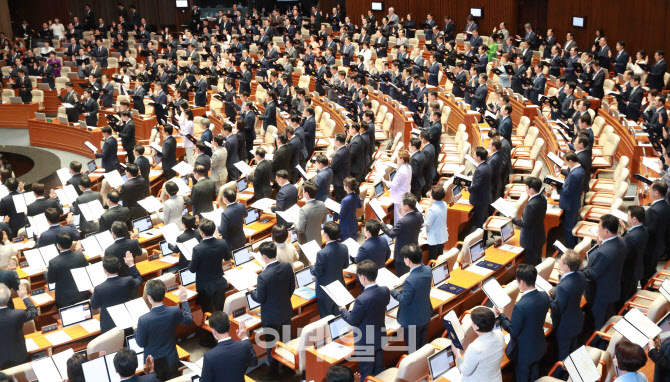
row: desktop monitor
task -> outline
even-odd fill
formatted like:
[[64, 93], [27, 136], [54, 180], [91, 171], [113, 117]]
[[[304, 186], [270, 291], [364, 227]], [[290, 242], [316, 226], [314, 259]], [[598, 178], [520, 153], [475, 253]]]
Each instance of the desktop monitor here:
[[181, 283], [181, 285], [185, 287], [194, 283], [195, 283], [196, 279], [196, 274], [191, 272], [188, 268], [185, 268], [179, 271], [179, 275]]
[[169, 244], [169, 243], [165, 241], [161, 241], [159, 244], [162, 255], [163, 256], [167, 256], [173, 254], [174, 252], [170, 249]]
[[374, 11], [382, 11], [383, 9], [383, 3], [381, 2], [371, 2], [371, 10]]
[[341, 315], [336, 317], [329, 320], [328, 325], [330, 336], [333, 342], [334, 341], [342, 337], [349, 333], [351, 329], [350, 325], [343, 319]]
[[97, 169], [97, 165], [95, 160], [92, 160], [87, 163], [87, 167], [89, 172], [93, 172]]
[[428, 357], [428, 361], [430, 373], [432, 380], [435, 381], [439, 379], [442, 375], [450, 369], [454, 367], [456, 363], [451, 345], [446, 347], [434, 354]]
[[257, 308], [260, 307], [260, 303], [256, 302], [252, 297], [250, 293], [251, 292], [246, 292], [246, 297], [249, 310], [250, 311], [252, 311]]
[[512, 238], [514, 235], [514, 229], [512, 221], [510, 220], [509, 222], [505, 224], [501, 227], [500, 232], [502, 237], [502, 241], [505, 242]]
[[139, 218], [132, 221], [133, 228], [138, 229], [139, 232], [143, 232], [153, 228], [153, 225], [150, 216], [144, 216], [146, 217]]
[[247, 216], [245, 218], [245, 225], [249, 225], [259, 220], [261, 215], [261, 211], [257, 209], [253, 208], [249, 208], [246, 212], [247, 212]]
[[573, 27], [578, 27], [582, 28], [586, 26], [585, 25], [586, 19], [583, 17], [573, 17], [572, 19], [572, 23]]
[[188, 0], [176, 0], [176, 7], [179, 8], [188, 8]]
[[297, 242], [298, 240], [298, 235], [295, 229], [296, 228], [293, 228], [288, 231], [290, 235], [292, 244]]
[[470, 14], [474, 17], [479, 18], [481, 18], [483, 14], [483, 8], [471, 8], [470, 10]]
[[296, 272], [295, 273], [296, 282], [297, 288], [301, 288], [306, 286], [315, 282], [315, 278], [311, 273], [311, 271], [310, 266]]
[[90, 304], [90, 300], [88, 300], [83, 302], [59, 309], [59, 314], [61, 322], [64, 327], [75, 325], [92, 318], [92, 316]]
[[449, 266], [446, 260], [441, 263], [436, 265], [431, 269], [433, 285], [437, 285], [449, 278]]
[[253, 245], [249, 244], [232, 252], [233, 258], [236, 266], [239, 266], [253, 260], [254, 259], [252, 250], [252, 246]]
[[483, 239], [480, 239], [480, 240], [470, 246], [469, 249], [471, 264], [475, 263], [483, 257], [485, 253], [484, 243]]

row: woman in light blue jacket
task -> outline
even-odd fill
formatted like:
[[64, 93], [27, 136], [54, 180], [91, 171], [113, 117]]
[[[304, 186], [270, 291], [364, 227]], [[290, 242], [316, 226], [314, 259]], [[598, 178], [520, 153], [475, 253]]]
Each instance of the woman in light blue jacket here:
[[447, 216], [448, 206], [443, 200], [445, 196], [445, 191], [443, 187], [439, 185], [434, 185], [430, 192], [430, 198], [432, 204], [427, 211], [425, 222], [428, 245], [429, 245], [429, 258], [435, 260], [443, 253], [444, 243], [448, 240], [447, 221]]

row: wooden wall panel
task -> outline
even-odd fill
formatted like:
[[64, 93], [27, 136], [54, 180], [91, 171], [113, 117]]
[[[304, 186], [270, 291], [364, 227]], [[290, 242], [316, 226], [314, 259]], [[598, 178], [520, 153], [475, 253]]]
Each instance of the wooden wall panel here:
[[[549, 0], [548, 19], [548, 25], [555, 28], [559, 42], [564, 43], [566, 31], [573, 30], [581, 51], [589, 47], [595, 38], [595, 29], [603, 28], [608, 39], [610, 47], [614, 48], [615, 42], [619, 40], [626, 40], [626, 50], [634, 57], [636, 51], [643, 49], [652, 54], [655, 50], [662, 49], [670, 53], [670, 28], [666, 27], [666, 22], [670, 16], [670, 2], [663, 0], [595, 0], [588, 1], [576, 0]], [[586, 28], [572, 28], [572, 16], [587, 17]]]
[[[498, 26], [501, 21], [506, 21], [510, 30], [514, 31], [514, 27], [517, 23], [517, 8], [518, 0], [472, 0], [466, 1], [444, 0], [382, 0], [385, 11], [374, 12], [379, 21], [387, 12], [388, 7], [394, 7], [395, 13], [404, 19], [409, 12], [418, 24], [424, 23], [427, 13], [431, 12], [438, 24], [442, 29], [444, 16], [449, 14], [455, 23], [457, 32], [463, 32], [465, 25], [465, 19], [470, 12], [470, 8], [483, 8], [483, 17], [477, 20], [481, 35], [489, 35], [493, 28]], [[360, 26], [360, 14], [367, 14], [371, 1], [354, 1], [350, 0], [346, 2], [347, 12], [352, 18], [352, 22]]]

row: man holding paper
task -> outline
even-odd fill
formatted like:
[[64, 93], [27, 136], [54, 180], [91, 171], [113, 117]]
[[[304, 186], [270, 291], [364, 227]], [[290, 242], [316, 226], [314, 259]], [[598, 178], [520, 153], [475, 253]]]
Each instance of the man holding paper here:
[[494, 310], [499, 316], [502, 328], [510, 334], [510, 340], [505, 350], [506, 354], [515, 366], [516, 382], [527, 382], [536, 381], [539, 377], [539, 363], [544, 355], [546, 348], [546, 341], [543, 328], [547, 312], [550, 306], [550, 297], [545, 293], [539, 292], [535, 287], [537, 271], [534, 266], [527, 264], [519, 264], [516, 273], [516, 277], [522, 297], [514, 306], [512, 320], [508, 319], [505, 314], [500, 312], [501, 307], [495, 307]]
[[105, 172], [110, 172], [116, 170], [116, 168], [118, 161], [117, 153], [118, 149], [118, 143], [115, 137], [112, 136], [112, 129], [108, 126], [104, 126], [101, 130], [104, 143], [102, 147], [101, 153], [95, 153], [95, 158], [102, 158], [101, 166], [104, 168]]
[[120, 187], [120, 196], [123, 206], [124, 206], [130, 209], [131, 220], [143, 217], [147, 215], [147, 212], [137, 201], [144, 199], [147, 194], [150, 187], [148, 182], [143, 177], [139, 176], [139, 168], [133, 164], [126, 164], [126, 174], [129, 180]]
[[204, 312], [212, 312], [216, 310], [222, 310], [225, 299], [225, 291], [228, 285], [227, 280], [223, 277], [222, 262], [231, 260], [232, 256], [228, 243], [222, 239], [216, 239], [214, 235], [216, 227], [213, 221], [202, 218], [199, 225], [199, 230], [203, 240], [193, 248], [191, 262], [188, 269], [196, 275], [196, 286], [198, 294], [198, 300]]
[[113, 223], [117, 221], [125, 223], [127, 227], [130, 223], [130, 210], [126, 207], [120, 205], [120, 193], [116, 190], [110, 190], [107, 195], [107, 201], [108, 209], [100, 217], [98, 222], [99, 224], [98, 232], [103, 232], [111, 229]]
[[402, 218], [396, 223], [395, 228], [390, 229], [384, 225], [381, 226], [382, 231], [391, 238], [395, 238], [395, 244], [394, 251], [395, 255], [394, 260], [396, 275], [400, 277], [409, 271], [409, 267], [405, 264], [404, 259], [401, 254], [401, 250], [405, 245], [410, 244], [418, 245], [418, 240], [423, 222], [423, 217], [421, 213], [416, 210], [417, 201], [415, 196], [408, 192], [403, 195], [401, 212]]
[[542, 250], [546, 240], [544, 224], [544, 220], [547, 208], [547, 199], [540, 193], [542, 186], [542, 181], [536, 177], [528, 177], [525, 181], [528, 200], [523, 212], [522, 219], [513, 218], [512, 222], [521, 228], [520, 243], [524, 249], [525, 259], [525, 263], [530, 264], [534, 266], [540, 264], [542, 257]]
[[123, 277], [129, 275], [129, 269], [124, 260], [127, 252], [130, 251], [133, 257], [140, 256], [142, 253], [142, 249], [137, 238], [139, 234], [134, 231], [131, 238], [126, 238], [128, 232], [126, 224], [120, 221], [117, 221], [112, 224], [111, 232], [115, 242], [105, 249], [104, 256], [115, 256], [119, 261], [120, 267], [119, 276]]
[[571, 152], [566, 154], [565, 161], [569, 168], [569, 172], [565, 178], [563, 185], [556, 190], [560, 196], [559, 206], [564, 212], [564, 218], [563, 223], [564, 229], [565, 243], [566, 247], [572, 249], [577, 243], [576, 237], [572, 234], [572, 230], [576, 223], [580, 207], [581, 209], [583, 179], [586, 175], [584, 170], [581, 166], [575, 153]]
[[57, 237], [57, 247], [60, 254], [49, 261], [46, 279], [49, 284], [56, 284], [56, 292], [55, 301], [58, 308], [60, 308], [75, 304], [84, 300], [88, 297], [88, 290], [80, 293], [70, 269], [85, 267], [89, 265], [88, 261], [82, 252], [69, 250], [74, 242], [68, 233], [60, 233]]
[[360, 263], [366, 260], [370, 260], [374, 262], [378, 269], [385, 267], [386, 261], [390, 258], [391, 252], [388, 242], [380, 233], [382, 225], [377, 219], [368, 219], [365, 223], [365, 236], [366, 238], [359, 248], [354, 260], [355, 263]]
[[7, 306], [9, 301], [11, 301], [11, 291], [4, 284], [0, 284], [0, 335], [3, 339], [3, 346], [0, 347], [0, 367], [4, 369], [24, 363], [28, 359], [23, 329], [24, 323], [28, 322], [34, 319], [38, 316], [38, 312], [31, 299], [30, 300], [26, 285], [19, 285], [18, 295], [25, 303], [27, 309], [9, 309]]
[[317, 173], [313, 179], [314, 184], [316, 185], [318, 190], [317, 192], [316, 199], [323, 202], [331, 196], [330, 192], [330, 188], [332, 183], [334, 174], [332, 169], [328, 165], [328, 158], [324, 155], [317, 155], [316, 159]]
[[[297, 188], [289, 182], [289, 172], [283, 169], [276, 172], [276, 182], [280, 188], [276, 195], [276, 206], [271, 207], [271, 212], [275, 213], [278, 211], [286, 211], [297, 203], [298, 193]], [[286, 226], [290, 226], [290, 224], [284, 220], [281, 216], [277, 215], [277, 223]]]
[[649, 197], [652, 201], [651, 205], [646, 212], [644, 227], [648, 230], [649, 237], [644, 259], [644, 275], [641, 281], [643, 286], [655, 273], [658, 260], [664, 256], [666, 249], [666, 240], [668, 232], [668, 223], [670, 220], [670, 205], [666, 202], [665, 198], [668, 188], [666, 184], [661, 180], [657, 180], [652, 183], [649, 192]]
[[38, 182], [34, 182], [31, 187], [33, 192], [35, 196], [35, 201], [27, 206], [27, 216], [33, 217], [40, 214], [45, 212], [47, 208], [55, 208], [61, 216], [63, 214], [63, 210], [61, 205], [58, 200], [54, 191], [52, 190], [49, 198], [45, 198], [45, 184]]
[[336, 316], [340, 313], [338, 307], [319, 285], [328, 285], [338, 280], [342, 285], [346, 285], [344, 280], [343, 271], [349, 264], [348, 253], [348, 248], [343, 244], [337, 241], [340, 237], [340, 228], [338, 224], [334, 222], [326, 222], [323, 228], [323, 236], [326, 241], [326, 245], [316, 254], [316, 262], [311, 268], [311, 274], [316, 277], [315, 290], [320, 317], [323, 318], [331, 314]]
[[386, 307], [390, 300], [390, 293], [387, 287], [376, 285], [378, 269], [372, 261], [366, 260], [357, 265], [357, 275], [363, 289], [362, 293], [355, 299], [351, 313], [344, 305], [339, 307], [343, 319], [350, 325], [354, 326], [355, 350], [355, 356], [359, 365], [361, 380], [379, 373], [383, 370], [383, 339], [386, 335], [385, 322]]
[[272, 177], [272, 165], [270, 161], [265, 159], [266, 151], [261, 146], [255, 150], [255, 157], [257, 165], [247, 177], [248, 181], [253, 184], [254, 194], [254, 200], [258, 200], [271, 197], [272, 189], [271, 183]]
[[303, 185], [303, 198], [306, 204], [300, 208], [298, 220], [296, 223], [296, 230], [298, 234], [298, 242], [302, 244], [315, 240], [320, 247], [322, 244], [321, 229], [321, 225], [326, 223], [327, 210], [325, 206], [324, 202], [315, 199], [318, 191], [317, 187], [312, 181], [306, 181]]
[[[81, 193], [79, 197], [72, 203], [72, 214], [77, 215], [83, 214], [82, 213], [79, 208], [80, 205], [89, 203], [94, 201], [98, 201], [100, 209], [102, 209], [102, 197], [100, 193], [92, 190], [92, 183], [89, 177], [85, 175], [81, 177], [78, 183]], [[79, 221], [82, 234], [94, 233], [98, 231], [98, 226], [97, 222], [87, 220], [85, 217]]]
[[218, 186], [214, 181], [206, 177], [207, 175], [203, 166], [199, 165], [194, 167], [194, 178], [196, 183], [193, 185], [190, 197], [186, 198], [186, 202], [192, 205], [193, 214], [200, 216], [204, 212], [210, 212], [214, 210], [213, 201], [217, 197]]
[[17, 178], [11, 177], [5, 183], [5, 187], [7, 187], [9, 194], [3, 197], [0, 201], [0, 214], [10, 217], [9, 225], [15, 237], [20, 229], [28, 223], [24, 212], [17, 212], [17, 209], [13, 199], [14, 196], [19, 196], [23, 191], [23, 183], [18, 182]]
[[[642, 279], [644, 271], [644, 256], [648, 242], [649, 235], [643, 224], [646, 219], [646, 214], [643, 206], [628, 206], [627, 221], [630, 227], [622, 236], [627, 248], [627, 254], [623, 269], [628, 270], [622, 274], [621, 297], [617, 309], [636, 293], [638, 282]], [[624, 223], [620, 218], [622, 225]]]
[[565, 360], [573, 351], [577, 349], [577, 339], [583, 328], [583, 313], [580, 305], [582, 296], [585, 290], [586, 282], [584, 275], [579, 269], [582, 263], [580, 255], [573, 250], [568, 249], [561, 257], [557, 263], [558, 271], [561, 276], [559, 283], [556, 287], [551, 302], [551, 313], [552, 323], [557, 333], [556, 338], [559, 360]]
[[[489, 214], [489, 208], [491, 201], [492, 173], [491, 168], [487, 162], [488, 152], [482, 147], [476, 147], [475, 155], [476, 168], [473, 175], [471, 184], [467, 189], [469, 192], [469, 201], [473, 206], [473, 231], [479, 228], [482, 228]], [[486, 241], [487, 231], [484, 231], [484, 240]]]
[[241, 203], [237, 202], [237, 192], [233, 189], [226, 189], [223, 193], [223, 201], [225, 205], [225, 209], [221, 215], [221, 220], [219, 226], [218, 231], [222, 239], [226, 240], [230, 245], [231, 249], [235, 250], [246, 245], [246, 237], [243, 229], [245, 222], [244, 218], [248, 215], [245, 206]]
[[69, 234], [73, 241], [79, 240], [80, 236], [79, 232], [74, 225], [74, 219], [72, 213], [68, 214], [66, 221], [66, 225], [60, 225], [59, 222], [60, 216], [58, 212], [55, 208], [48, 208], [44, 213], [47, 221], [50, 225], [49, 229], [42, 233], [37, 240], [36, 247], [39, 248], [57, 243], [57, 238], [61, 233], [65, 233]]
[[103, 258], [102, 262], [104, 272], [108, 279], [94, 288], [91, 298], [91, 308], [100, 310], [100, 326], [101, 334], [106, 332], [112, 329], [116, 326], [109, 313], [107, 308], [128, 302], [137, 295], [137, 288], [143, 284], [144, 280], [135, 266], [133, 256], [127, 251], [124, 261], [129, 270], [130, 275], [126, 277], [119, 277], [118, 275], [120, 266], [119, 261], [115, 256], [108, 256]]

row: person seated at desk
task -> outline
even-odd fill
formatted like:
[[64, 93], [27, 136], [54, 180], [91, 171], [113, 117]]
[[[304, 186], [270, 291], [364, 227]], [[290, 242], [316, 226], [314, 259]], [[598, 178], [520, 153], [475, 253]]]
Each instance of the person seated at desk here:
[[27, 205], [27, 216], [32, 217], [40, 214], [45, 212], [49, 208], [54, 208], [58, 211], [59, 215], [63, 215], [63, 210], [61, 205], [54, 191], [50, 189], [49, 197], [48, 199], [44, 197], [46, 189], [44, 184], [39, 182], [34, 182], [31, 187], [33, 193], [36, 199], [33, 203]]
[[42, 233], [37, 240], [36, 247], [38, 248], [57, 243], [57, 237], [64, 232], [69, 234], [74, 242], [80, 240], [80, 235], [74, 224], [74, 218], [72, 213], [69, 213], [66, 219], [66, 225], [60, 225], [59, 223], [61, 215], [56, 208], [51, 207], [46, 209], [44, 213], [47, 221], [50, 225], [49, 229]]
[[24, 335], [23, 327], [25, 323], [35, 319], [39, 314], [30, 297], [26, 285], [21, 284], [18, 291], [18, 295], [25, 303], [27, 309], [9, 309], [8, 304], [11, 299], [11, 291], [4, 284], [0, 284], [0, 334], [4, 340], [3, 345], [0, 349], [0, 368], [6, 369], [26, 362], [28, 357]]
[[88, 291], [80, 292], [76, 284], [71, 270], [77, 268], [85, 267], [89, 265], [87, 258], [79, 251], [72, 251], [73, 239], [68, 233], [64, 232], [57, 235], [57, 248], [60, 252], [59, 255], [50, 260], [47, 269], [46, 279], [49, 284], [56, 284], [56, 305], [59, 309], [71, 305], [84, 301], [88, 296]]
[[202, 372], [200, 382], [216, 382], [224, 380], [232, 382], [244, 382], [246, 371], [249, 367], [254, 367], [259, 363], [254, 349], [247, 335], [247, 330], [244, 322], [241, 322], [236, 333], [239, 341], [234, 340], [229, 336], [230, 326], [229, 316], [222, 311], [218, 311], [213, 313], [209, 320], [209, 326], [212, 332], [212, 336], [216, 339], [218, 343], [215, 347], [204, 354], [204, 358]]
[[482, 306], [478, 306], [471, 310], [471, 318], [474, 331], [477, 337], [467, 348], [464, 353], [454, 345], [452, 348], [457, 366], [461, 374], [463, 382], [493, 381], [502, 382], [501, 364], [503, 357], [505, 346], [505, 341], [503, 333], [499, 330], [494, 330], [496, 319], [495, 315], [491, 309]]

